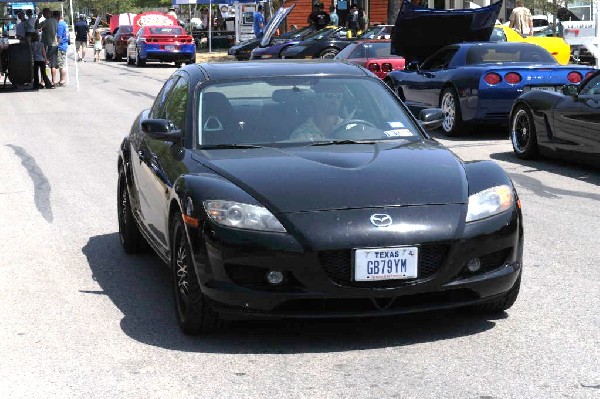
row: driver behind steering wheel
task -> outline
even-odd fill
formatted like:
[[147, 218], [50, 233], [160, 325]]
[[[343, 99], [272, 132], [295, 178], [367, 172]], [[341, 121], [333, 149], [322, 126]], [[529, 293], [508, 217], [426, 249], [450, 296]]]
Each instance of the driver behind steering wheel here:
[[314, 89], [316, 96], [313, 104], [314, 108], [313, 116], [310, 117], [293, 131], [290, 139], [326, 140], [336, 126], [342, 122], [342, 118], [339, 116], [341, 109], [341, 105], [344, 98], [344, 89], [338, 85], [327, 82], [321, 82], [312, 88]]

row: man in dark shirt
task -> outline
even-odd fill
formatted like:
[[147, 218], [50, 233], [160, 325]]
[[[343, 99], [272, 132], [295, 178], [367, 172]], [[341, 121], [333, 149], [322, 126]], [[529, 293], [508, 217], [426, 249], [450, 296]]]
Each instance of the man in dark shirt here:
[[85, 53], [89, 38], [89, 28], [84, 15], [79, 15], [79, 22], [75, 23], [74, 28], [76, 35], [76, 51], [78, 55], [78, 61], [82, 61], [85, 57]]
[[309, 15], [308, 20], [310, 24], [314, 25], [317, 30], [321, 29], [329, 25], [330, 21], [330, 17], [328, 13], [324, 11], [324, 5], [321, 3], [317, 3], [315, 6], [315, 10]]

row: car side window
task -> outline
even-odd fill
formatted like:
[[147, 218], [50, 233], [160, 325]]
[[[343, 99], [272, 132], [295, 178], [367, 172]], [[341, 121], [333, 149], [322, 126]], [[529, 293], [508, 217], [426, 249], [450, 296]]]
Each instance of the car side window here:
[[154, 119], [166, 119], [166, 100], [168, 97], [172, 88], [173, 88], [175, 83], [179, 78], [179, 76], [174, 76], [168, 80], [163, 86], [161, 90], [156, 98], [154, 103], [151, 109], [150, 117]]
[[185, 121], [188, 99], [189, 82], [186, 76], [181, 76], [177, 81], [170, 92], [166, 102], [166, 119], [170, 120], [175, 126], [178, 129], [185, 130]]
[[452, 48], [449, 49], [443, 49], [439, 51], [424, 61], [420, 69], [423, 70], [433, 70], [446, 69], [458, 49]]
[[493, 28], [492, 33], [490, 37], [490, 42], [506, 42], [507, 40], [506, 36], [503, 29], [501, 28]]
[[600, 75], [599, 75], [592, 79], [583, 87], [582, 88], [580, 92], [581, 95], [600, 95]]

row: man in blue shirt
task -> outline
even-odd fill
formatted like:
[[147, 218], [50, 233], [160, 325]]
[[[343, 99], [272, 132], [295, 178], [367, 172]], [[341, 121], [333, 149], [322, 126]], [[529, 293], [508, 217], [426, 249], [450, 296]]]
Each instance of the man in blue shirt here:
[[57, 26], [57, 30], [56, 32], [58, 45], [57, 60], [57, 66], [59, 73], [60, 81], [58, 82], [58, 86], [64, 86], [66, 83], [66, 55], [68, 47], [69, 40], [67, 24], [62, 18], [60, 11], [53, 11], [53, 17], [58, 21]]
[[257, 39], [263, 38], [262, 37], [264, 33], [265, 21], [263, 14], [262, 15], [263, 8], [262, 4], [259, 4], [257, 10], [253, 15], [253, 27], [254, 33]]

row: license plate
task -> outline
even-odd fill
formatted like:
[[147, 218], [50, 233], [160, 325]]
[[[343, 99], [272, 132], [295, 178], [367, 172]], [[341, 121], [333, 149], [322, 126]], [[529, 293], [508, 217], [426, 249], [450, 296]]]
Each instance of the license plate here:
[[550, 91], [556, 91], [556, 88], [553, 86], [532, 86], [528, 89], [533, 90]]
[[418, 270], [418, 247], [408, 247], [405, 246], [401, 247], [361, 249], [356, 249], [354, 255], [354, 281], [371, 281], [386, 280], [407, 279], [416, 278]]
[[165, 48], [166, 51], [173, 51], [175, 50], [175, 46], [173, 45], [166, 45]]

